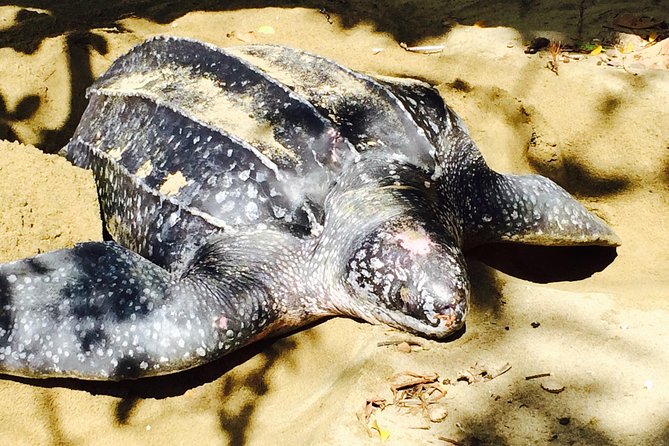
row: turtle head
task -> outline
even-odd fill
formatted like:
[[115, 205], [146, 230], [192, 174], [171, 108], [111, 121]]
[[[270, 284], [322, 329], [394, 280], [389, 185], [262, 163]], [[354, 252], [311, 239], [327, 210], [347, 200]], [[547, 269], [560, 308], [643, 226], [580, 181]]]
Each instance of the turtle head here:
[[380, 322], [407, 331], [431, 338], [445, 338], [457, 331], [464, 325], [469, 299], [469, 283], [461, 251], [452, 241], [444, 240], [443, 231], [431, 230], [428, 225], [417, 220], [408, 215], [403, 215], [381, 225], [366, 236], [347, 262], [344, 280], [357, 305], [352, 309], [355, 315], [371, 322]]

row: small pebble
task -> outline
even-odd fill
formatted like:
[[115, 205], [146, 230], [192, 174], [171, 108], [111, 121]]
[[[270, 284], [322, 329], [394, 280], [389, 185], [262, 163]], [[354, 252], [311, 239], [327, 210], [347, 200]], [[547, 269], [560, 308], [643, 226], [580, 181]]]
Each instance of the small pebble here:
[[412, 350], [410, 345], [406, 342], [402, 342], [398, 344], [397, 345], [397, 350], [404, 353], [411, 353]]
[[535, 321], [531, 323], [532, 328], [537, 328], [541, 325], [540, 322], [537, 322]]
[[562, 417], [558, 419], [559, 423], [559, 424], [564, 425], [568, 425], [570, 422], [570, 418], [568, 417]]

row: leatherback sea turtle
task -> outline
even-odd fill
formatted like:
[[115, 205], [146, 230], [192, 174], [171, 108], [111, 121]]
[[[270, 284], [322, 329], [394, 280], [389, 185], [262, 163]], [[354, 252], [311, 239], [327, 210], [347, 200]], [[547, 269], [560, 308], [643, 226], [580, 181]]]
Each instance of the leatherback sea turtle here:
[[268, 335], [284, 332], [328, 315], [348, 315], [434, 338], [445, 338], [464, 325], [470, 290], [462, 250], [480, 243], [504, 241], [553, 245], [593, 244], [616, 245], [619, 240], [607, 226], [550, 180], [537, 175], [515, 176], [499, 174], [488, 168], [462, 123], [430, 85], [414, 80], [372, 77], [352, 71], [319, 56], [280, 46], [258, 45], [224, 49], [189, 39], [156, 37], [136, 47], [116, 61], [89, 90], [89, 105], [64, 154], [76, 165], [94, 170], [105, 225], [115, 242], [91, 242], [0, 266], [0, 372], [31, 377], [72, 377], [115, 380], [166, 374], [203, 364]]

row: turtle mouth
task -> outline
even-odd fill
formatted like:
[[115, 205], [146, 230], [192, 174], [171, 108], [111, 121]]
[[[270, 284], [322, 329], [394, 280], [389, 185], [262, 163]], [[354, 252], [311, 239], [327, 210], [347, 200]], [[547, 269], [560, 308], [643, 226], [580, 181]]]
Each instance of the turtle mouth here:
[[[408, 296], [402, 299], [402, 303], [401, 312], [405, 314], [408, 318], [414, 319], [419, 323], [431, 327], [440, 332], [445, 331], [454, 331], [458, 329], [463, 325], [466, 316], [468, 304], [467, 293], [459, 290], [451, 291], [452, 290], [445, 291], [438, 287], [439, 293], [434, 293], [431, 298], [410, 298], [414, 296]], [[444, 299], [445, 295], [449, 298]]]
[[419, 315], [393, 311], [377, 313], [373, 318], [376, 323], [380, 322], [405, 331], [408, 331], [421, 336], [434, 339], [444, 339], [453, 335], [461, 329], [464, 325], [468, 309], [468, 305], [466, 300], [462, 300], [444, 306], [435, 311], [423, 311]]
[[464, 324], [467, 311], [467, 306], [466, 301], [463, 300], [446, 306], [438, 311], [432, 313], [431, 318], [435, 322], [434, 327], [447, 330], [449, 333], [460, 329]]

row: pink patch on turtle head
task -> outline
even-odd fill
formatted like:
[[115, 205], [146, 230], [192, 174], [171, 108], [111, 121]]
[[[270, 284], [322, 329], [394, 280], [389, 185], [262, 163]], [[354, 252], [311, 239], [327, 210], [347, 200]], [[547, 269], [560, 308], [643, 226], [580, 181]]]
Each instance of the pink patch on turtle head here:
[[426, 234], [415, 231], [406, 231], [399, 234], [395, 235], [395, 240], [399, 241], [401, 246], [412, 254], [415, 255], [426, 255], [431, 252], [433, 243]]
[[228, 319], [223, 315], [222, 315], [217, 319], [216, 324], [220, 329], [225, 330], [228, 328]]

